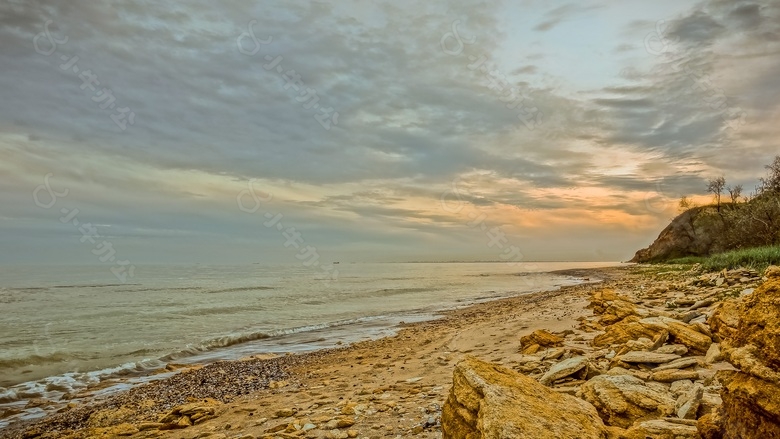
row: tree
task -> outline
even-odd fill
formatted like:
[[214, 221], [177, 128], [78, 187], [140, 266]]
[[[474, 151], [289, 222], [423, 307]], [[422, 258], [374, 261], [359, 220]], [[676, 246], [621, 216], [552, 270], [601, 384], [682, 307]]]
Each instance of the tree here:
[[724, 189], [726, 183], [724, 176], [719, 177], [715, 178], [708, 181], [707, 191], [714, 194], [716, 198], [717, 208], [718, 212], [720, 212], [721, 200], [721, 195]]
[[777, 194], [780, 194], [780, 154], [774, 158], [773, 163], [766, 166], [767, 170], [769, 171], [767, 177], [760, 179], [761, 183], [761, 192], [769, 192]]
[[736, 205], [739, 201], [740, 196], [742, 195], [743, 187], [740, 183], [739, 185], [735, 185], [732, 189], [732, 187], [728, 187], [727, 189], [731, 199], [732, 204]]
[[691, 201], [687, 196], [683, 195], [680, 199], [678, 204], [679, 210], [680, 212], [684, 212], [688, 210], [693, 207], [693, 203]]

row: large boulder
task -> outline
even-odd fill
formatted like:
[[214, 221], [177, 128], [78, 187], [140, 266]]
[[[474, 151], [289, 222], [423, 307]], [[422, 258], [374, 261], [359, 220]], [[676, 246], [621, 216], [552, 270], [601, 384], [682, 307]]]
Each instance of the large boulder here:
[[733, 335], [722, 343], [723, 357], [741, 370], [734, 372], [719, 372], [718, 377], [724, 386], [722, 392], [723, 405], [720, 413], [724, 439], [737, 439], [780, 438], [780, 355], [780, 272], [769, 269], [767, 273], [768, 280], [751, 294], [745, 297], [739, 309], [739, 323]]
[[595, 406], [599, 414], [607, 425], [628, 428], [638, 421], [655, 419], [672, 414], [675, 408], [675, 401], [671, 395], [660, 392], [650, 387], [643, 381], [631, 375], [600, 375], [583, 384], [581, 388], [581, 397]]
[[469, 357], [457, 364], [453, 374], [453, 385], [442, 412], [443, 439], [603, 439], [607, 438], [605, 427], [593, 406], [577, 398], [550, 390], [533, 379], [503, 367]]

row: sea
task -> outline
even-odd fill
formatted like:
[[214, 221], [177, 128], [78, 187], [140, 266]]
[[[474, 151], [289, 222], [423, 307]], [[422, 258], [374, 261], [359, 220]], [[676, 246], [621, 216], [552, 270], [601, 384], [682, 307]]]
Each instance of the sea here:
[[[0, 429], [17, 420], [39, 417], [95, 387], [101, 397], [168, 375], [157, 373], [168, 364], [201, 364], [256, 355], [306, 352], [394, 334], [400, 324], [436, 319], [442, 311], [485, 301], [581, 283], [587, 280], [557, 271], [613, 266], [614, 262], [539, 262], [515, 266], [504, 263], [340, 263], [336, 280], [318, 278], [308, 267], [252, 265], [234, 266], [199, 265], [179, 266], [137, 266], [133, 277], [123, 284], [104, 266], [24, 266], [0, 267]], [[30, 402], [42, 399], [59, 402], [47, 409]]]

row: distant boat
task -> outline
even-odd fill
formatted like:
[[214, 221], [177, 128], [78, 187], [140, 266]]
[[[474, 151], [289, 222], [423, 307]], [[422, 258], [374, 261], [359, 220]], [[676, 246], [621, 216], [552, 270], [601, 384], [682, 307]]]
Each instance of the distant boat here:
[[337, 265], [341, 263], [337, 261], [332, 263], [334, 264], [332, 265]]

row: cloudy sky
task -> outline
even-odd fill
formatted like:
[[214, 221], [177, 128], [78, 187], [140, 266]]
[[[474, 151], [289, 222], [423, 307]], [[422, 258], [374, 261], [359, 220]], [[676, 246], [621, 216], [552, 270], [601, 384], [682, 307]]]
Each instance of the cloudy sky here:
[[677, 211], [679, 195], [705, 197], [705, 179], [720, 175], [751, 188], [778, 150], [780, 73], [780, 4], [768, 1], [476, 1], [306, 1], [144, 2], [6, 0], [0, 3], [0, 264], [102, 263], [104, 242], [131, 263], [300, 263], [307, 246], [327, 261], [511, 260], [544, 260], [625, 260], [651, 241]]

